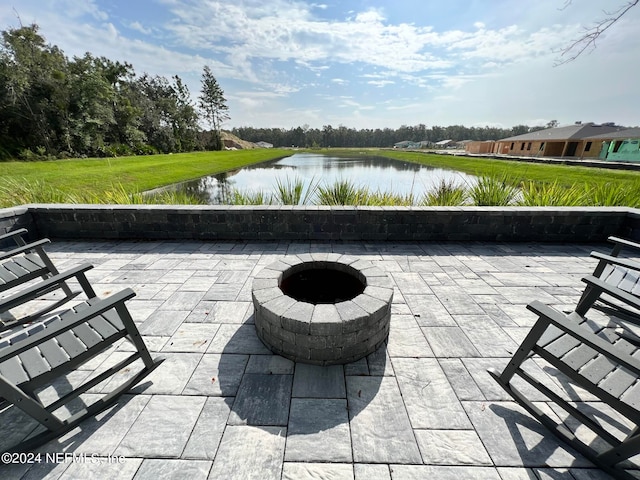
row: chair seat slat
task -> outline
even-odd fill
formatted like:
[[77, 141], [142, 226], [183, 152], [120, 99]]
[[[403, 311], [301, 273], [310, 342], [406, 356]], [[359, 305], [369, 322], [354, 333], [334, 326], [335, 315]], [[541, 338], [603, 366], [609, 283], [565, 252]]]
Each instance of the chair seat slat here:
[[88, 322], [91, 327], [103, 338], [107, 338], [111, 336], [121, 330], [123, 328], [117, 328], [108, 321], [104, 316], [100, 316], [93, 319]]
[[638, 272], [633, 271], [627, 271], [626, 273], [617, 286], [621, 289], [628, 292], [632, 292], [633, 289], [638, 282]]
[[32, 348], [18, 355], [21, 362], [30, 379], [43, 374], [44, 373], [50, 371], [50, 367], [45, 360], [37, 348]]
[[617, 364], [611, 360], [604, 356], [599, 356], [586, 365], [580, 370], [580, 374], [592, 383], [597, 385], [608, 375], [615, 370]]
[[636, 382], [633, 386], [626, 391], [621, 397], [621, 400], [630, 405], [636, 409], [640, 411], [640, 383]]
[[60, 345], [65, 351], [70, 358], [74, 358], [86, 351], [86, 347], [84, 343], [79, 340], [71, 331], [67, 331], [55, 337]]
[[13, 260], [4, 264], [4, 267], [18, 278], [26, 276], [30, 274], [32, 272], [30, 272], [24, 268], [14, 261]]
[[601, 278], [608, 283], [617, 286], [621, 282], [624, 277], [626, 273], [626, 269], [619, 266], [614, 266], [608, 276]]
[[46, 268], [46, 265], [41, 256], [35, 253], [27, 253], [25, 256], [29, 261], [36, 265], [37, 265], [42, 268]]
[[19, 278], [18, 276], [13, 273], [9, 270], [6, 269], [4, 265], [3, 265], [1, 266], [0, 267], [0, 279], [3, 283], [7, 284], [11, 282], [13, 282]]
[[619, 398], [634, 384], [637, 379], [637, 376], [626, 368], [617, 366], [617, 368], [598, 384], [598, 387], [615, 397]]
[[39, 264], [34, 262], [26, 256], [21, 257], [16, 257], [14, 260], [15, 263], [28, 272], [32, 273], [43, 270], [43, 266]]
[[90, 328], [88, 324], [81, 324], [73, 329], [73, 332], [80, 341], [88, 348], [92, 347], [100, 343], [103, 339], [96, 331]]
[[568, 335], [563, 335], [551, 343], [544, 347], [544, 349], [554, 356], [560, 358], [564, 356], [572, 350], [582, 344], [581, 342], [573, 337]]
[[70, 358], [66, 353], [64, 349], [53, 338], [39, 345], [40, 352], [52, 369], [67, 362]]
[[11, 381], [16, 384], [20, 384], [25, 382], [29, 380], [29, 377], [27, 373], [24, 369], [21, 363], [17, 357], [13, 357], [0, 364], [0, 374]]
[[562, 358], [562, 361], [575, 371], [579, 371], [581, 368], [594, 359], [598, 356], [598, 352], [592, 348], [586, 345], [582, 344], [573, 349]]

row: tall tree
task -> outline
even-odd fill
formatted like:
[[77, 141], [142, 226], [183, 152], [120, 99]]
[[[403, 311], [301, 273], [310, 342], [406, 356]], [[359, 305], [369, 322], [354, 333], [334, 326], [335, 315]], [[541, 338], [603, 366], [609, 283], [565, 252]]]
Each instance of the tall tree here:
[[144, 133], [150, 145], [159, 150], [166, 153], [192, 150], [196, 149], [196, 144], [198, 129], [196, 112], [190, 101], [189, 91], [178, 76], [173, 76], [173, 84], [164, 77], [159, 76], [151, 77], [146, 73], [136, 81], [141, 94], [139, 100], [141, 108], [140, 128]]
[[0, 46], [0, 133], [2, 146], [17, 150], [30, 147], [42, 148], [48, 153], [54, 153], [65, 130], [63, 118], [60, 113], [66, 110], [67, 104], [66, 91], [67, 61], [63, 54], [57, 47], [46, 44], [45, 39], [38, 32], [38, 26], [34, 25], [3, 31]]
[[201, 94], [199, 97], [199, 105], [203, 112], [206, 119], [210, 124], [214, 133], [214, 141], [212, 147], [217, 150], [222, 149], [222, 142], [220, 133], [222, 123], [230, 118], [223, 91], [209, 67], [205, 65], [203, 72], [201, 81], [202, 87]]

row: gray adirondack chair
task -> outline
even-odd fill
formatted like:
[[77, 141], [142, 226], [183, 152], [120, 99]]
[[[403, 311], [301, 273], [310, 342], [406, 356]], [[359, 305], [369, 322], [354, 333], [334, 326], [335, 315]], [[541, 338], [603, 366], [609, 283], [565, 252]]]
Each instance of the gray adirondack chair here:
[[640, 263], [629, 259], [619, 257], [620, 253], [624, 250], [640, 253], [640, 244], [627, 240], [615, 237], [609, 237], [609, 241], [615, 243], [610, 254], [604, 254], [592, 251], [591, 256], [599, 260], [594, 272], [581, 280], [586, 283], [586, 287], [576, 307], [576, 312], [583, 316], [592, 307], [620, 318], [630, 320], [635, 323], [640, 322]]
[[[44, 428], [36, 429], [15, 445], [2, 448], [6, 451], [28, 451], [74, 428], [85, 419], [96, 414], [112, 405], [120, 395], [138, 383], [157, 367], [164, 360], [152, 359], [126, 306], [125, 302], [136, 295], [130, 288], [103, 299], [97, 298], [84, 274], [92, 265], [82, 265], [64, 274], [66, 278], [76, 276], [88, 298], [62, 314], [39, 320], [25, 327], [19, 325], [12, 334], [0, 339], [0, 400], [4, 399], [6, 412], [8, 408], [20, 409]], [[46, 404], [39, 398], [39, 389], [51, 385], [56, 380], [75, 370], [123, 338], [129, 340], [135, 348], [134, 352], [119, 363], [96, 374], [69, 392]], [[66, 419], [55, 412], [98, 384], [110, 386], [113, 382], [118, 384], [103, 396]], [[55, 276], [11, 296], [11, 303], [19, 302], [40, 294], [62, 279]], [[131, 364], [141, 359], [137, 373], [131, 375]]]
[[[0, 254], [0, 294], [23, 285], [30, 281], [39, 277], [45, 279], [58, 274], [59, 272], [46, 253], [43, 246], [49, 243], [49, 239], [42, 239], [32, 243], [27, 243], [22, 236], [27, 234], [27, 229], [20, 229], [0, 236], [0, 243], [12, 240], [17, 244], [15, 248]], [[79, 291], [73, 292], [64, 280], [52, 284], [52, 290], [61, 289], [63, 294], [62, 298], [29, 315], [8, 323], [0, 321], [0, 331], [18, 321], [22, 323], [28, 322], [61, 306], [78, 295]], [[0, 313], [8, 311], [11, 307], [0, 297]]]
[[[640, 437], [638, 429], [640, 422], [640, 363], [638, 347], [617, 334], [615, 328], [587, 320], [574, 311], [567, 316], [535, 300], [527, 308], [538, 315], [538, 319], [508, 364], [502, 372], [490, 371], [494, 379], [524, 408], [552, 432], [605, 471], [617, 478], [626, 479], [636, 479], [625, 468], [624, 461], [640, 452]], [[580, 409], [557, 389], [561, 383], [553, 386], [549, 378], [534, 378], [527, 369], [527, 363], [536, 359], [545, 361], [566, 376], [563, 380], [585, 389], [628, 420], [633, 426], [622, 435], [607, 428], [605, 422], [599, 422], [596, 416], [608, 416], [606, 409], [598, 410], [596, 402], [590, 403], [588, 409]], [[517, 377], [522, 379], [568, 413], [577, 421], [596, 434], [597, 443], [578, 436], [564, 423], [558, 422], [545, 413], [514, 385], [513, 380]]]

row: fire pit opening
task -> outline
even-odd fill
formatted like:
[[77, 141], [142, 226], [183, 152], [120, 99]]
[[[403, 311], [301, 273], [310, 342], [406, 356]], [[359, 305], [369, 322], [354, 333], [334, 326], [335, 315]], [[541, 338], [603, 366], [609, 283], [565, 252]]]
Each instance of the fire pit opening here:
[[287, 295], [298, 301], [314, 304], [331, 304], [350, 300], [361, 294], [367, 285], [355, 274], [330, 268], [309, 268], [295, 272], [283, 279], [280, 285], [281, 290]]

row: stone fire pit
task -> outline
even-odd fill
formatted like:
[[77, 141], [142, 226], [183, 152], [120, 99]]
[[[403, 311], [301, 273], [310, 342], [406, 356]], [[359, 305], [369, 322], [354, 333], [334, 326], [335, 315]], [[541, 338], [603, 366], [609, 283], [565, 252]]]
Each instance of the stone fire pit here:
[[267, 266], [256, 275], [252, 289], [252, 297], [255, 309], [255, 324], [258, 336], [273, 352], [295, 361], [319, 365], [343, 364], [355, 361], [373, 352], [382, 345], [388, 336], [393, 287], [386, 274], [370, 262], [340, 254], [300, 254], [285, 257], [281, 260]]

